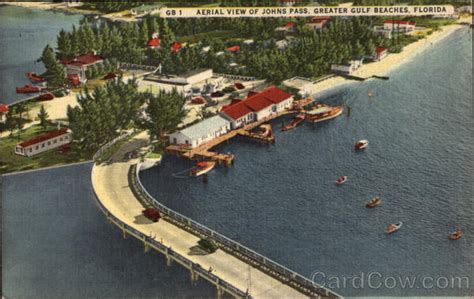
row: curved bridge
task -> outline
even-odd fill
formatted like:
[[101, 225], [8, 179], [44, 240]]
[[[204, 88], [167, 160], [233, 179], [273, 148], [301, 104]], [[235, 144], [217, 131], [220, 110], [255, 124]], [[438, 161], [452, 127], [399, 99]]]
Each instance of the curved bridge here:
[[[123, 162], [122, 158], [128, 152], [145, 146], [147, 142], [146, 133], [142, 133], [120, 148], [108, 162], [93, 166], [91, 178], [94, 192], [101, 209], [106, 215], [109, 221], [119, 227], [123, 232], [124, 237], [130, 235], [142, 241], [144, 245], [145, 252], [152, 248], [164, 254], [168, 262], [175, 261], [190, 270], [192, 281], [200, 277], [215, 285], [219, 296], [226, 292], [237, 298], [340, 298], [338, 294], [314, 284], [308, 279], [224, 236], [172, 210], [161, 204], [148, 194], [139, 181], [137, 167], [138, 159]], [[197, 255], [192, 253], [192, 248], [196, 246], [201, 237], [211, 237], [218, 243], [220, 250], [214, 253], [205, 255]], [[159, 222], [153, 223], [141, 215], [144, 206], [153, 206], [161, 211], [164, 216]]]

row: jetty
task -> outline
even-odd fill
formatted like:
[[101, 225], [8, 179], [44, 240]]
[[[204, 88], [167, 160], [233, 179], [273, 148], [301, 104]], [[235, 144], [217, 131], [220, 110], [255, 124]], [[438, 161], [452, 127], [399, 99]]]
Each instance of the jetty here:
[[[155, 250], [161, 253], [166, 257], [167, 265], [177, 263], [189, 270], [191, 284], [198, 279], [204, 279], [216, 286], [218, 298], [226, 293], [237, 298], [341, 298], [337, 294], [314, 283], [310, 280], [235, 241], [224, 236], [189, 218], [174, 211], [163, 205], [156, 199], [149, 195], [142, 185], [139, 178], [139, 159], [124, 160], [125, 153], [142, 148], [148, 143], [148, 137], [146, 133], [142, 132], [120, 147], [107, 163], [95, 164], [92, 170], [91, 177], [95, 199], [109, 222], [119, 228], [124, 239], [131, 236], [143, 243], [144, 251]], [[216, 242], [219, 248], [216, 252], [209, 254], [192, 254], [197, 247], [197, 242], [203, 238], [209, 238]], [[159, 222], [153, 222], [142, 215], [142, 211], [148, 207], [153, 207], [159, 210], [163, 217]]]

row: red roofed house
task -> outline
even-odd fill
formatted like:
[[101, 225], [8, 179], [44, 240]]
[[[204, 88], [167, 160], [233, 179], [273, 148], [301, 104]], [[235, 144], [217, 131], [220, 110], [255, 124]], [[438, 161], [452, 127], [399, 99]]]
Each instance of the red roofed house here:
[[0, 123], [2, 123], [6, 122], [6, 114], [7, 114], [9, 110], [8, 106], [4, 104], [0, 104]]
[[68, 128], [64, 128], [57, 130], [46, 133], [25, 141], [16, 145], [15, 149], [15, 153], [19, 155], [26, 156], [31, 156], [68, 144], [72, 141], [71, 132]]
[[238, 53], [241, 49], [240, 45], [234, 45], [236, 46], [232, 46], [226, 49], [229, 52], [234, 53]]
[[153, 38], [148, 41], [147, 46], [147, 47], [152, 49], [156, 48], [160, 46], [160, 40], [157, 36], [156, 38]]
[[415, 22], [396, 20], [387, 20], [385, 21], [384, 22], [384, 30], [388, 30], [394, 32], [410, 32], [414, 30], [416, 25], [416, 23]]
[[276, 28], [275, 30], [276, 32], [289, 33], [295, 32], [295, 25], [297, 25], [293, 22], [289, 22], [284, 25]]
[[221, 110], [221, 115], [228, 119], [231, 123], [231, 127], [234, 129], [249, 123], [263, 119], [273, 114], [281, 112], [292, 106], [294, 96], [274, 86], [271, 86], [263, 91], [255, 94], [251, 94], [244, 100], [232, 103]]
[[177, 53], [182, 47], [182, 44], [176, 41], [172, 44], [171, 48], [171, 52], [173, 53]]
[[66, 67], [66, 71], [67, 75], [78, 75], [80, 80], [82, 83], [86, 81], [86, 71], [88, 67], [98, 64], [103, 63], [103, 58], [97, 55], [93, 54], [85, 54], [72, 59], [65, 59], [60, 62]]
[[329, 22], [330, 18], [331, 17], [313, 17], [309, 22], [305, 24], [305, 26], [314, 30], [320, 30]]
[[374, 51], [374, 52], [373, 56], [372, 56], [375, 61], [379, 61], [386, 57], [388, 54], [388, 49], [383, 47], [376, 47]]

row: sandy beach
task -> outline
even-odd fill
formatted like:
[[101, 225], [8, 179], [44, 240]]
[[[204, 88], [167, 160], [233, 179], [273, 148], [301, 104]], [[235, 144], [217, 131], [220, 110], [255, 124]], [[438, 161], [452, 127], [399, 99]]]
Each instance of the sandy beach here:
[[[382, 76], [395, 69], [403, 64], [408, 62], [415, 57], [415, 56], [431, 46], [436, 44], [455, 31], [461, 28], [465, 28], [467, 26], [456, 24], [440, 27], [440, 30], [436, 31], [422, 39], [410, 44], [403, 48], [402, 52], [388, 54], [388, 56], [381, 61], [365, 64], [352, 74], [359, 77], [367, 78], [375, 75]], [[346, 79], [338, 76], [314, 84], [312, 90], [315, 95], [320, 94], [336, 87], [346, 84], [354, 83], [355, 81]], [[471, 18], [468, 17], [459, 19], [459, 22], [471, 22]]]

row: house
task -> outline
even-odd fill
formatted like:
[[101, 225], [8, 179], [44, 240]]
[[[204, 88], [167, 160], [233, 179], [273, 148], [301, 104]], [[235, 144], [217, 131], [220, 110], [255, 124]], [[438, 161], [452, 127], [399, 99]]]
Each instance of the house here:
[[330, 18], [331, 17], [313, 17], [309, 22], [305, 24], [305, 27], [315, 30], [320, 30], [329, 22]]
[[231, 53], [236, 53], [240, 52], [241, 48], [240, 45], [233, 45], [235, 46], [228, 47], [226, 50]]
[[378, 34], [384, 36], [386, 38], [391, 39], [392, 37], [392, 31], [390, 30], [384, 29], [384, 26], [374, 26], [373, 31]]
[[172, 53], [176, 53], [182, 48], [182, 44], [179, 42], [175, 41], [172, 45], [170, 50]]
[[219, 115], [214, 116], [206, 119], [182, 130], [169, 135], [169, 140], [171, 144], [184, 145], [194, 148], [200, 145], [210, 141], [230, 131], [231, 128], [230, 121]]
[[306, 97], [311, 95], [314, 85], [314, 84], [313, 80], [303, 77], [296, 76], [294, 77], [289, 79], [282, 82], [282, 84], [290, 88], [297, 89], [299, 94], [303, 97]]
[[373, 60], [378, 61], [379, 61], [385, 58], [388, 54], [388, 49], [383, 47], [376, 47], [372, 56]]
[[355, 71], [362, 66], [362, 60], [352, 60], [347, 63], [343, 64], [332, 64], [331, 66], [331, 70], [336, 73], [347, 74], [351, 74]]
[[287, 33], [291, 33], [295, 32], [296, 28], [296, 24], [293, 22], [289, 22], [284, 25], [276, 28], [274, 32], [286, 34]]
[[159, 90], [163, 90], [167, 92], [171, 92], [174, 89], [183, 94], [188, 94], [191, 90], [193, 85], [199, 84], [204, 85], [207, 81], [213, 77], [213, 73], [212, 69], [195, 69], [197, 70], [190, 71], [181, 75], [161, 75], [151, 74], [144, 77], [140, 84], [147, 85], [152, 89], [155, 87]]
[[15, 154], [29, 157], [64, 145], [69, 144], [72, 140], [72, 132], [67, 128], [63, 128], [44, 134], [40, 135], [31, 139], [24, 141], [16, 145], [15, 150]]
[[291, 107], [293, 103], [294, 96], [274, 86], [272, 86], [260, 92], [249, 93], [246, 99], [240, 101], [236, 101], [222, 108], [221, 115], [230, 121], [232, 129], [237, 128], [249, 123], [263, 119], [273, 114], [281, 112]]
[[0, 104], [0, 123], [5, 123], [6, 121], [6, 114], [7, 114], [9, 110], [8, 106], [4, 104]]
[[385, 20], [383, 25], [383, 29], [386, 30], [394, 32], [410, 32], [415, 30], [416, 24], [415, 22], [396, 20]]
[[86, 70], [91, 66], [103, 63], [103, 58], [97, 55], [93, 54], [87, 54], [81, 55], [76, 57], [72, 59], [65, 59], [61, 60], [61, 64], [65, 65], [67, 75], [77, 75], [82, 84], [87, 80], [86, 75]]
[[157, 48], [160, 46], [160, 38], [156, 37], [151, 39], [147, 42], [147, 47], [152, 49]]

